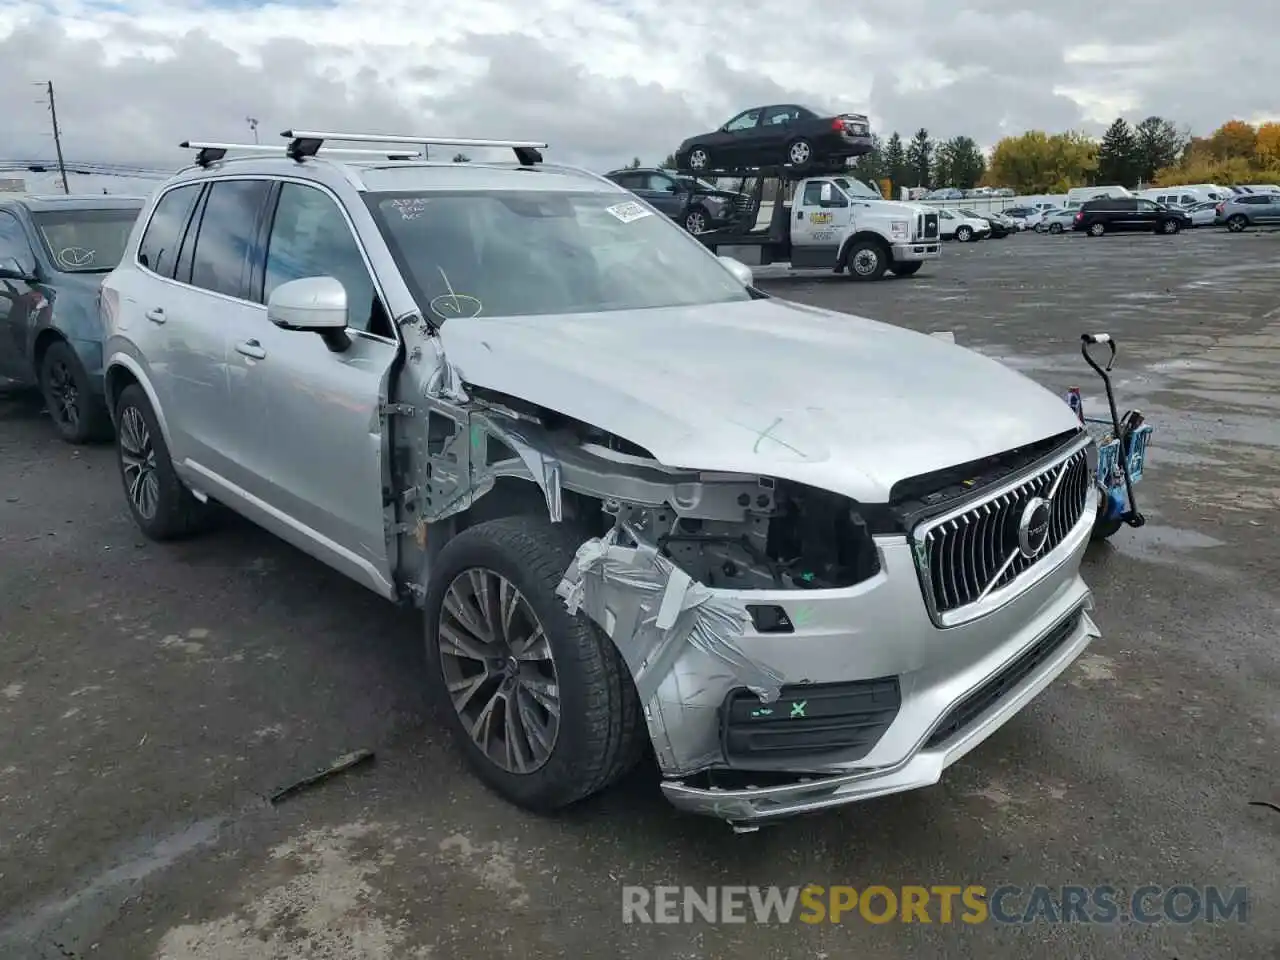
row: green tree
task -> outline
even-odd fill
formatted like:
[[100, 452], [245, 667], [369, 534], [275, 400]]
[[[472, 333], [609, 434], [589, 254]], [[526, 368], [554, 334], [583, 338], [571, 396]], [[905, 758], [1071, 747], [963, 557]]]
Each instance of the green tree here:
[[677, 165], [676, 158], [674, 153], [669, 153], [662, 162], [662, 167], [666, 169], [674, 169]]
[[952, 146], [951, 141], [945, 141], [938, 144], [934, 152], [933, 162], [930, 181], [936, 188], [951, 186], [953, 179]]
[[934, 146], [926, 129], [921, 128], [915, 134], [906, 149], [906, 172], [909, 182], [905, 185], [925, 187], [930, 186], [933, 160]]
[[900, 135], [895, 131], [886, 143], [883, 153], [883, 176], [891, 181], [894, 197], [900, 187], [909, 185], [906, 181], [906, 172], [907, 166], [904, 146]]
[[1157, 171], [1177, 163], [1188, 140], [1170, 120], [1157, 116], [1150, 116], [1141, 121], [1135, 128], [1137, 174], [1140, 181], [1147, 182], [1154, 180]]
[[884, 149], [881, 141], [878, 135], [872, 134], [872, 150], [868, 153], [856, 158], [850, 169], [857, 178], [878, 188], [878, 181], [885, 176]]
[[[976, 186], [982, 179], [986, 170], [986, 160], [976, 141], [967, 136], [957, 136], [942, 144], [938, 149], [938, 156], [946, 156], [948, 176], [946, 180], [938, 179], [934, 181], [937, 186], [952, 186], [962, 189], [970, 189]], [[939, 166], [935, 162], [935, 169]]]
[[1140, 161], [1138, 140], [1124, 118], [1117, 118], [1105, 133], [1097, 153], [1097, 181], [1101, 184], [1118, 184], [1127, 187], [1137, 183]]
[[641, 167], [641, 161], [638, 156], [633, 158], [633, 160], [623, 169], [637, 169]]

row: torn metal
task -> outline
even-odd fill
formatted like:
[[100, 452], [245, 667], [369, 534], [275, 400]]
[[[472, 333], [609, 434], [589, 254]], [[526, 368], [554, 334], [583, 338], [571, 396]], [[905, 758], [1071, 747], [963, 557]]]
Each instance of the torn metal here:
[[[727, 680], [750, 690], [767, 703], [777, 699], [784, 679], [773, 669], [752, 659], [733, 639], [742, 636], [751, 621], [743, 606], [700, 584], [628, 529], [635, 546], [619, 544], [620, 523], [603, 536], [586, 541], [578, 550], [557, 591], [570, 613], [584, 612], [612, 639], [632, 673], [661, 767], [667, 774], [692, 771], [717, 760], [721, 751], [715, 736], [716, 724], [689, 723], [683, 714], [717, 709]], [[710, 700], [699, 695], [702, 690], [715, 692]]]

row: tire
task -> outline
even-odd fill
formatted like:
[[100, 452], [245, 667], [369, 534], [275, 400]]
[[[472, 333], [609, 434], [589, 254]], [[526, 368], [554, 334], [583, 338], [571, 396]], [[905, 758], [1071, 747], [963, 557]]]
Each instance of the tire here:
[[1124, 526], [1124, 521], [1119, 518], [1104, 520], [1099, 516], [1096, 520], [1090, 535], [1091, 542], [1100, 542], [1109, 539]]
[[1106, 232], [1106, 225], [1100, 221], [1092, 223], [1088, 226], [1087, 230], [1088, 236], [1097, 237], [1103, 236]]
[[76, 445], [109, 438], [111, 434], [111, 425], [104, 402], [95, 394], [82, 364], [72, 347], [66, 341], [58, 340], [48, 347], [41, 360], [39, 372], [39, 386], [47, 410], [62, 439]]
[[791, 142], [787, 147], [786, 160], [791, 166], [800, 169], [805, 169], [814, 162], [815, 152], [813, 146], [807, 139], [801, 138]]
[[863, 239], [851, 243], [845, 252], [844, 265], [850, 278], [860, 281], [872, 281], [881, 279], [889, 267], [891, 259], [890, 254], [882, 244], [870, 239]]
[[700, 206], [695, 206], [686, 211], [684, 219], [684, 225], [688, 233], [695, 235], [706, 232], [711, 229], [711, 217], [708, 211]]
[[145, 392], [135, 383], [122, 390], [116, 406], [116, 441], [117, 459], [129, 509], [136, 524], [148, 538], [161, 542], [183, 538], [203, 529], [211, 518], [212, 506], [197, 499], [176, 475], [164, 438]]
[[895, 263], [891, 269], [896, 276], [905, 277], [912, 276], [919, 272], [923, 265], [923, 261], [908, 261], [910, 262]]
[[[634, 683], [611, 640], [583, 615], [571, 616], [554, 592], [584, 537], [565, 524], [553, 524], [541, 517], [525, 515], [497, 519], [468, 528], [443, 547], [434, 568], [424, 604], [428, 686], [434, 708], [460, 745], [471, 769], [491, 789], [519, 807], [544, 813], [562, 809], [608, 787], [636, 764], [648, 742]], [[522, 662], [509, 655], [504, 662], [516, 668], [497, 673], [498, 655], [487, 662], [441, 650], [441, 625], [446, 613], [453, 633], [463, 635], [462, 622], [451, 611], [460, 602], [470, 607], [472, 576], [499, 578], [515, 590], [517, 601], [508, 620], [527, 636], [535, 623], [546, 637], [538, 652], [549, 652], [551, 660], [526, 654]], [[506, 707], [511, 696], [522, 706], [526, 730], [529, 718], [551, 720], [544, 706], [547, 688], [526, 686], [540, 677], [553, 685], [558, 697], [558, 717], [545, 756], [532, 768], [536, 758], [530, 750], [522, 773], [506, 748]], [[491, 723], [502, 711], [504, 761], [498, 762], [472, 738], [473, 722], [488, 713]], [[487, 678], [467, 689], [470, 699], [457, 708], [449, 687], [473, 678], [459, 668], [463, 662], [485, 667], [474, 675]], [[467, 641], [473, 652], [485, 652], [485, 644], [473, 634]], [[490, 580], [490, 594], [501, 596], [499, 580]], [[514, 651], [497, 640], [488, 649]], [[490, 687], [485, 708], [476, 701]], [[550, 662], [553, 674], [539, 673]], [[535, 697], [529, 689], [540, 689], [543, 697]]]
[[1172, 220], [1166, 220], [1161, 226], [1160, 232], [1166, 235], [1174, 235], [1178, 233], [1180, 229], [1180, 225], [1178, 221]]
[[961, 225], [956, 231], [956, 240], [960, 242], [970, 242], [973, 238], [973, 232], [970, 227]]
[[1248, 225], [1248, 221], [1246, 216], [1242, 214], [1234, 214], [1226, 220], [1226, 225], [1231, 232], [1242, 232]]
[[1053, 223], [1048, 226], [1047, 231], [1051, 234], [1061, 234], [1063, 231], [1063, 225], [1059, 223]]
[[711, 168], [711, 161], [709, 151], [704, 147], [700, 146], [696, 146], [691, 149], [689, 156], [689, 168], [696, 171], [704, 171]]

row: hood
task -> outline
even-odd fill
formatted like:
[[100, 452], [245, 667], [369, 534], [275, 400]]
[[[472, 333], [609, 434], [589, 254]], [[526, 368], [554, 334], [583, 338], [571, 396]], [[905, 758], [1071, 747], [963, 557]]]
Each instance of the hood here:
[[931, 208], [923, 205], [905, 202], [885, 200], [878, 200], [867, 197], [854, 197], [853, 201], [873, 204], [876, 210], [890, 216], [898, 215], [912, 220], [918, 215], [930, 212]]
[[515, 396], [600, 427], [647, 449], [661, 462], [671, 466], [772, 476], [810, 484], [868, 502], [885, 502], [895, 481], [985, 457], [1079, 427], [1066, 402], [1009, 367], [943, 340], [860, 317], [834, 313], [776, 299], [718, 305], [562, 316], [453, 320], [440, 329], [445, 351], [464, 381]]

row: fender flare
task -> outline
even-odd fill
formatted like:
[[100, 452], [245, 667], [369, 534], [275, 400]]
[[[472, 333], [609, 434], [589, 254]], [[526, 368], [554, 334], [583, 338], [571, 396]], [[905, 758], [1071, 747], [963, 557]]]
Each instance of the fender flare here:
[[847, 236], [840, 246], [836, 263], [843, 266], [848, 249], [851, 245], [860, 240], [867, 239], [877, 242], [884, 250], [891, 264], [894, 259], [892, 253], [892, 244], [880, 234], [874, 231], [864, 229]]

